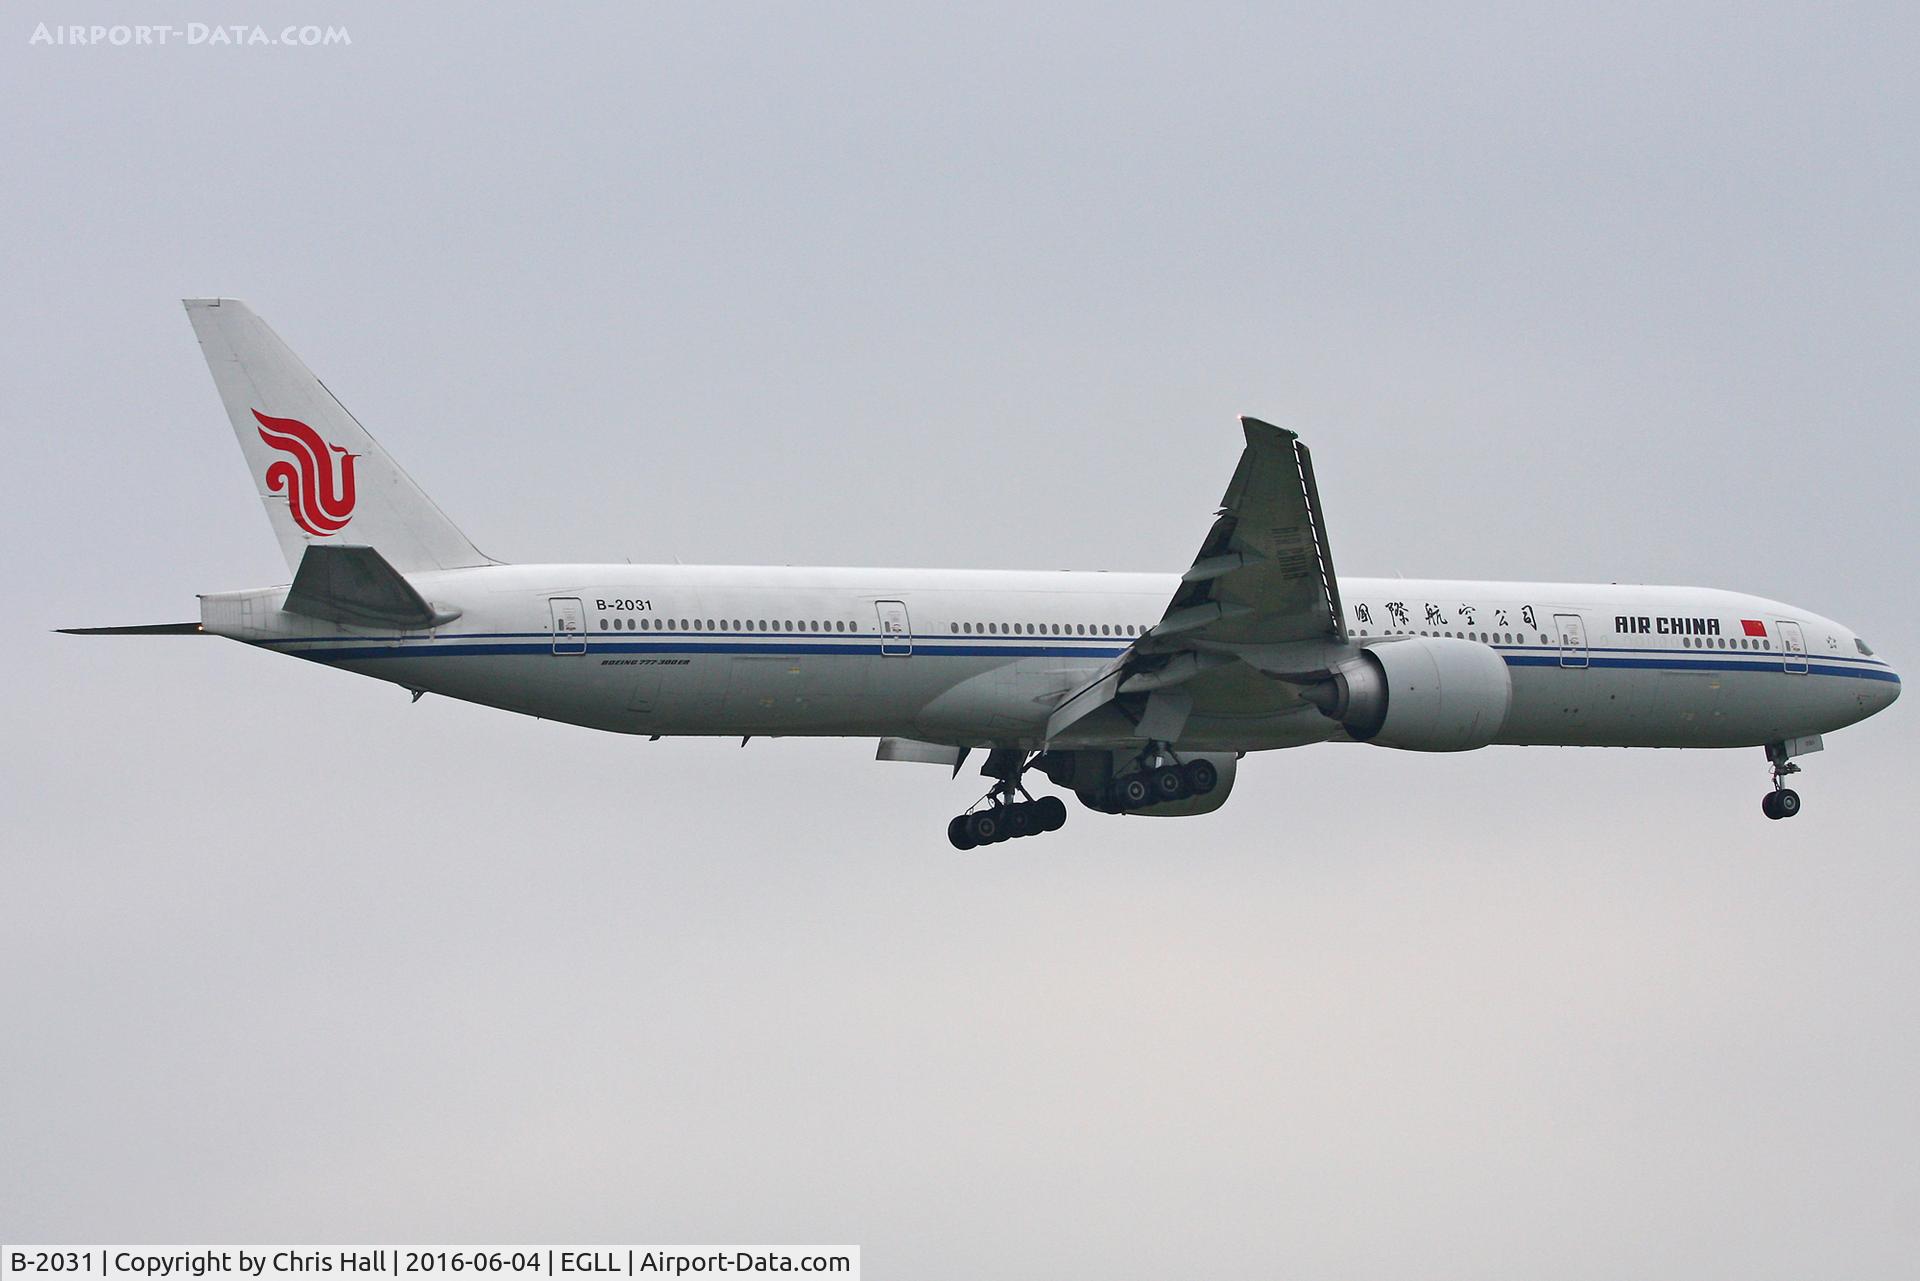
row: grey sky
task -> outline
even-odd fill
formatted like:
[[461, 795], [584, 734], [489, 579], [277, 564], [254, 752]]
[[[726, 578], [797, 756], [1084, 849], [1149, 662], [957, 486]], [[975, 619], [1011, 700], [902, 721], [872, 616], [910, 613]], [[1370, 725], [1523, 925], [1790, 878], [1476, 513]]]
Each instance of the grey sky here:
[[1072, 816], [1058, 836], [956, 856], [942, 826], [978, 789], [931, 767], [873, 763], [871, 742], [645, 743], [480, 710], [207, 640], [82, 641], [51, 626], [192, 618], [195, 594], [286, 577], [177, 299], [215, 292], [248, 298], [485, 550], [504, 558], [1182, 569], [1233, 467], [1241, 411], [1297, 428], [1313, 447], [1342, 572], [1705, 583], [1774, 595], [1840, 618], [1912, 668], [1914, 515], [1920, 22], [1908, 7], [1370, 8], [623, 6], [487, 17], [467, 7], [268, 6], [259, 21], [345, 24], [348, 50], [32, 48], [35, 22], [141, 20], [138, 6], [43, 6], [0, 31], [8, 467], [0, 1012], [0, 1237], [19, 1238], [857, 1240], [875, 1277], [1270, 1275], [1378, 1277], [1907, 1276], [1920, 1243], [1914, 736], [1904, 702], [1807, 761], [1802, 818], [1767, 824], [1761, 754], [1498, 749], [1445, 759], [1335, 746], [1250, 758], [1226, 809], [1189, 822]]

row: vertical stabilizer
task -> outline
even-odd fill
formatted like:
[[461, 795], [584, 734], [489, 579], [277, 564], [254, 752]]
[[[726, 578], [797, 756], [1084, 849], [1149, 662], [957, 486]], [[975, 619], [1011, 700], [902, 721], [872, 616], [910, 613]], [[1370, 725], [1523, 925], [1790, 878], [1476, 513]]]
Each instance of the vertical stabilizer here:
[[288, 347], [245, 303], [231, 299], [188, 299], [184, 304], [290, 569], [297, 569], [308, 546], [328, 546], [337, 541], [372, 547], [400, 573], [477, 566], [493, 563], [480, 553]]

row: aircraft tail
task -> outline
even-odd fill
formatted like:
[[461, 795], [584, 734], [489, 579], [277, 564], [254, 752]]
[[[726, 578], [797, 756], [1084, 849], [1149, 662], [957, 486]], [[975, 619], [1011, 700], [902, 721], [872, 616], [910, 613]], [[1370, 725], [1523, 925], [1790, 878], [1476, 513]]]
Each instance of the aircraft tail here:
[[494, 562], [479, 552], [277, 335], [245, 303], [231, 299], [187, 299], [184, 304], [290, 569], [297, 570], [308, 546], [328, 546], [334, 538], [372, 547], [400, 573], [478, 566]]

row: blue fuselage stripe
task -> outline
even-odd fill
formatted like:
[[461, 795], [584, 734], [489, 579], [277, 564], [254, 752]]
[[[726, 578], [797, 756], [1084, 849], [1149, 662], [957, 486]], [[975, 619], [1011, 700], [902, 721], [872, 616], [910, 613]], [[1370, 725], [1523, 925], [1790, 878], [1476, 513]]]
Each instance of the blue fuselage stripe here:
[[[1700, 672], [1737, 672], [1848, 677], [1900, 684], [1897, 672], [1877, 663], [1847, 658], [1805, 660], [1806, 672], [1787, 672], [1779, 652], [1745, 657], [1698, 655], [1681, 650], [1639, 651], [1591, 647], [1580, 662], [1568, 663], [1558, 649], [1528, 650], [1494, 646], [1510, 666], [1533, 668], [1605, 668]], [[288, 651], [321, 662], [352, 662], [378, 659], [554, 655], [552, 636], [544, 633], [476, 633], [451, 637], [371, 642], [358, 638], [301, 637], [264, 642], [276, 646], [309, 646]], [[798, 637], [718, 640], [689, 635], [657, 640], [624, 640], [579, 636], [583, 650], [559, 653], [559, 657], [632, 654], [770, 656], [908, 656], [906, 640], [883, 647], [878, 639], [832, 641]], [[973, 638], [960, 643], [920, 638], [911, 639], [910, 654], [923, 657], [1112, 659], [1127, 651], [1109, 641], [1008, 637], [1003, 639]]]

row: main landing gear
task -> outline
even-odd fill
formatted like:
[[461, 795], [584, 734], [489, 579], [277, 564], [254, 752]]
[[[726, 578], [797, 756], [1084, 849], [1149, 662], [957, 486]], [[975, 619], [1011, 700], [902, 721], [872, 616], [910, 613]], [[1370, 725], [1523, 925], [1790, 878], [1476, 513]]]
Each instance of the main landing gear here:
[[1772, 790], [1763, 797], [1762, 810], [1767, 818], [1777, 820], [1795, 817], [1801, 811], [1801, 802], [1798, 792], [1784, 785], [1785, 776], [1800, 772], [1800, 767], [1790, 761], [1786, 744], [1771, 744], [1766, 749], [1772, 772]]
[[948, 837], [955, 849], [964, 850], [1055, 830], [1063, 826], [1066, 820], [1066, 807], [1059, 797], [1048, 796], [1035, 800], [1013, 801], [996, 796], [989, 807], [955, 817], [949, 822]]
[[1209, 760], [1198, 758], [1182, 763], [1173, 758], [1170, 751], [1150, 750], [1136, 760], [1137, 768], [1114, 778], [1107, 788], [1107, 807], [1111, 812], [1120, 813], [1209, 794], [1219, 784], [1218, 768]]
[[1030, 762], [1025, 752], [998, 749], [990, 754], [982, 772], [998, 780], [983, 799], [987, 807], [972, 810], [949, 821], [948, 838], [956, 849], [965, 850], [1060, 829], [1066, 821], [1066, 805], [1057, 797], [1032, 798], [1020, 781]]

